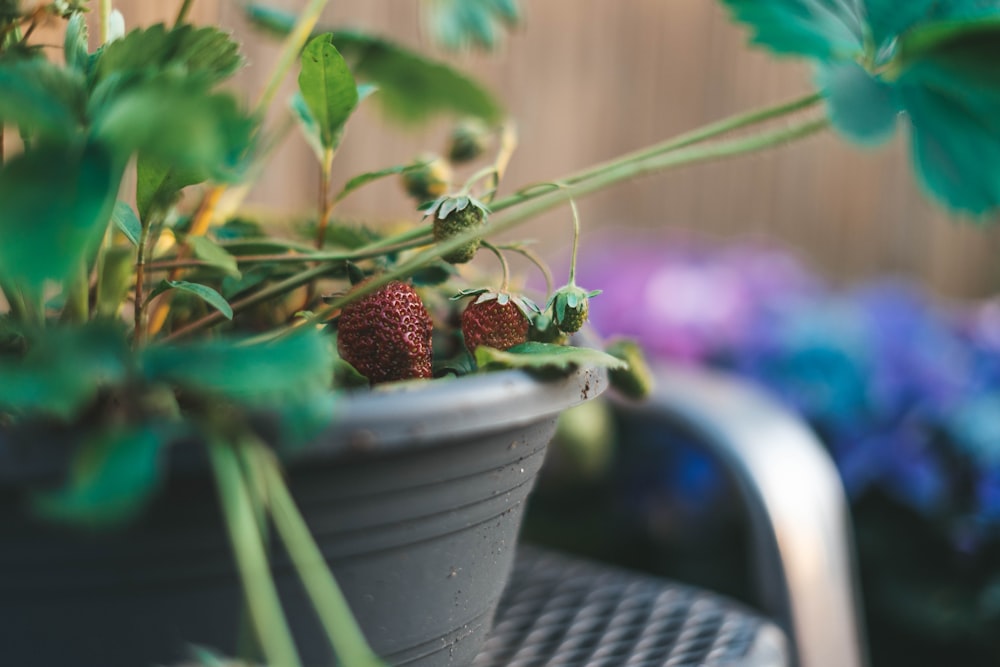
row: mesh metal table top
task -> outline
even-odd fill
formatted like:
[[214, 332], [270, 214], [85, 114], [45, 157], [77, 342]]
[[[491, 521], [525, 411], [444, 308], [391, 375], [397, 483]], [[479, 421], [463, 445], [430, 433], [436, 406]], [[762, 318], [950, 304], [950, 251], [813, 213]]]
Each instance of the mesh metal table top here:
[[734, 602], [702, 590], [654, 577], [625, 571], [532, 548], [521, 547], [510, 583], [501, 601], [489, 639], [472, 667], [659, 667], [716, 666], [777, 667], [789, 664], [785, 636], [776, 626]]

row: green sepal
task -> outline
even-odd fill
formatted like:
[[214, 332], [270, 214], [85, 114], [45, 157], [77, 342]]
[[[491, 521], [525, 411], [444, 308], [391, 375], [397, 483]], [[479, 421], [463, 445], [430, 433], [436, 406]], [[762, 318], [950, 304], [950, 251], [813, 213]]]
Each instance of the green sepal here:
[[609, 369], [626, 368], [627, 363], [602, 351], [593, 349], [530, 341], [513, 347], [505, 352], [481, 345], [476, 350], [475, 355], [478, 367], [491, 369], [514, 368], [542, 371], [555, 369], [564, 372], [568, 372], [580, 366], [590, 366]]

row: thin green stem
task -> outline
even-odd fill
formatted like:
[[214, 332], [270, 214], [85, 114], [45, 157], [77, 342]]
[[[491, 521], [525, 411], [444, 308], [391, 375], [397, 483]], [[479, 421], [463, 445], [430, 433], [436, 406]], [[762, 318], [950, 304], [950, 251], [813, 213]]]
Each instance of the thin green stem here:
[[325, 149], [320, 171], [318, 214], [319, 214], [315, 247], [320, 250], [324, 246], [326, 233], [333, 207], [330, 196], [330, 188], [332, 165], [334, 152], [331, 148]]
[[500, 287], [498, 291], [502, 293], [507, 292], [509, 288], [509, 278], [510, 276], [509, 265], [505, 257], [502, 252], [498, 247], [487, 241], [482, 241], [482, 246], [489, 250], [498, 258], [502, 271], [502, 279]]
[[224, 443], [211, 443], [208, 449], [218, 488], [221, 505], [252, 621], [268, 664], [285, 667], [299, 667], [301, 663], [291, 635], [271, 573], [265, 549], [254, 512], [250, 493], [245, 482], [237, 456], [232, 447]]
[[[254, 255], [233, 255], [238, 264], [278, 263], [327, 262], [359, 261], [381, 256], [388, 253], [397, 252], [428, 245], [434, 240], [427, 234], [407, 242], [370, 250], [345, 252], [310, 252]], [[192, 258], [166, 257], [167, 258], [146, 264], [146, 272], [188, 268], [217, 266], [216, 264]], [[227, 244], [223, 247], [231, 247]]]
[[[269, 286], [231, 304], [234, 314], [241, 312], [253, 306], [291, 291], [308, 283], [338, 268], [329, 264], [324, 264], [291, 276], [284, 280]], [[216, 324], [220, 323], [226, 319], [218, 310], [213, 312], [163, 337], [160, 342], [170, 342], [205, 329]]]
[[259, 464], [270, 501], [271, 513], [274, 523], [307, 593], [310, 597], [340, 664], [355, 667], [383, 667], [384, 663], [371, 649], [323, 555], [289, 492], [273, 454], [263, 446], [257, 446], [252, 453]]
[[[564, 185], [575, 185], [599, 176], [623, 162], [640, 162], [683, 148], [747, 127], [758, 124], [804, 110], [819, 103], [823, 99], [819, 93], [813, 93], [792, 101], [733, 116], [680, 135], [646, 148], [623, 155], [613, 160], [589, 168], [559, 180], [553, 187]], [[532, 185], [512, 195], [497, 201], [491, 205], [491, 211], [497, 212], [516, 205], [526, 200], [535, 198], [542, 194], [535, 191], [536, 186]]]
[[570, 199], [580, 197], [629, 179], [655, 172], [756, 152], [809, 136], [827, 128], [830, 123], [825, 117], [789, 127], [753, 135], [749, 137], [717, 142], [702, 146], [693, 146], [644, 159], [625, 158], [606, 165], [603, 171], [592, 176], [587, 180], [564, 188], [559, 188], [525, 201], [515, 210], [505, 215], [492, 217], [487, 224], [487, 229], [478, 228], [461, 233], [414, 255], [408, 260], [356, 287], [347, 294], [332, 301], [305, 322], [312, 323], [324, 320], [349, 302], [373, 292], [393, 280], [402, 279], [446, 254], [477, 238], [505, 231]]
[[540, 270], [543, 276], [546, 284], [546, 290], [545, 297], [547, 301], [554, 288], [554, 279], [550, 269], [540, 256], [529, 249], [517, 244], [507, 244], [498, 246], [499, 248], [518, 253], [524, 257]]
[[85, 322], [89, 319], [89, 279], [86, 264], [81, 261], [72, 276], [66, 284], [66, 301], [61, 316], [61, 321], [78, 325]]
[[575, 285], [575, 273], [576, 269], [581, 225], [580, 224], [578, 209], [574, 200], [570, 197], [569, 202], [572, 211], [573, 223], [573, 241], [571, 259], [571, 263], [569, 271], [569, 285]]
[[179, 9], [174, 22], [175, 27], [183, 24], [186, 20], [191, 8], [192, 8], [194, 0], [183, 0], [183, 1]]
[[257, 112], [262, 112], [269, 107], [287, 73], [295, 62], [314, 28], [328, 0], [310, 0], [305, 8], [299, 13], [299, 17], [293, 29], [284, 40], [279, 56], [271, 72], [267, 82], [255, 106]]

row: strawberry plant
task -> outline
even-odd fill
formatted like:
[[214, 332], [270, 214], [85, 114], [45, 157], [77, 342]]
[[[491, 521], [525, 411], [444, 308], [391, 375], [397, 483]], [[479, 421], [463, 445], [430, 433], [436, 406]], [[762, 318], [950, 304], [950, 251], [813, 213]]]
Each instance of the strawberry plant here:
[[[309, 0], [295, 16], [254, 3], [244, 7], [253, 24], [282, 41], [264, 88], [249, 103], [225, 85], [243, 63], [238, 44], [224, 30], [187, 21], [194, 0], [182, 0], [173, 23], [130, 28], [106, 1], [0, 2], [0, 7], [0, 127], [0, 246], [0, 424], [8, 447], [25, 447], [39, 431], [69, 442], [61, 451], [65, 483], [27, 491], [31, 509], [51, 520], [98, 527], [133, 519], [162, 482], [164, 452], [178, 439], [200, 437], [216, 474], [258, 642], [272, 664], [299, 664], [272, 583], [251, 575], [268, 563], [256, 510], [271, 517], [295, 564], [314, 562], [318, 553], [284, 486], [278, 460], [310, 442], [328, 423], [341, 388], [513, 367], [548, 371], [587, 365], [607, 367], [629, 394], [639, 394], [647, 384], [635, 349], [618, 341], [609, 354], [564, 344], [584, 324], [594, 291], [575, 285], [575, 266], [558, 290], [545, 263], [522, 243], [495, 244], [488, 240], [551, 209], [633, 177], [763, 150], [832, 129], [850, 141], [878, 144], [905, 123], [912, 138], [914, 172], [930, 197], [957, 213], [985, 220], [1000, 208], [1000, 74], [1000, 2], [952, 0], [722, 0], [757, 43], [780, 54], [815, 61], [818, 91], [797, 100], [735, 116], [546, 183], [510, 188], [503, 177], [517, 140], [499, 102], [477, 82], [445, 64], [367, 31], [317, 27], [325, 0]], [[418, 123], [442, 114], [462, 118], [443, 157], [428, 155], [355, 176], [334, 193], [332, 175], [347, 122], [359, 105], [380, 104], [387, 119]], [[313, 215], [274, 226], [246, 215], [241, 205], [271, 154], [294, 130], [310, 144], [321, 186]], [[446, 45], [493, 45], [519, 15], [516, 0], [439, 0], [427, 5], [435, 35]], [[340, 657], [351, 666], [378, 663], [354, 625], [328, 570], [302, 567], [309, 593]], [[415, 201], [412, 225], [400, 231], [343, 222], [336, 217], [336, 204], [361, 187], [385, 187], [400, 178]], [[510, 286], [506, 256], [520, 253], [539, 266], [549, 284], [539, 307]], [[65, 21], [61, 54], [38, 43], [36, 29], [53, 20]], [[499, 261], [502, 283], [477, 273], [486, 261], [465, 267], [485, 249]], [[255, 424], [262, 414], [282, 433], [280, 446]], [[451, 182], [459, 167], [481, 165], [459, 188]], [[88, 36], [85, 11], [96, 9], [99, 35]], [[288, 100], [278, 92], [293, 75], [298, 89]]]

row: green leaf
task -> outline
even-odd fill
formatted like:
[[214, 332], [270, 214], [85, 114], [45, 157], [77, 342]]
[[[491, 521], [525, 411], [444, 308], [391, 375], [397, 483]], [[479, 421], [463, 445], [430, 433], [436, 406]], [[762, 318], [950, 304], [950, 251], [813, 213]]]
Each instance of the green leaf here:
[[131, 242], [133, 246], [138, 246], [142, 231], [141, 223], [132, 208], [128, 203], [121, 201], [117, 201], [112, 212], [112, 220], [118, 230]]
[[85, 15], [80, 12], [73, 14], [67, 24], [64, 40], [64, 55], [67, 66], [86, 74], [89, 66], [88, 39], [88, 33]]
[[111, 76], [127, 73], [140, 73], [146, 75], [155, 75], [165, 70], [173, 70], [203, 89], [227, 78], [237, 70], [242, 63], [238, 45], [225, 33], [215, 27], [195, 27], [187, 23], [170, 29], [161, 23], [153, 26], [133, 30], [123, 37], [108, 44], [99, 53], [94, 66], [94, 85]]
[[852, 62], [826, 65], [819, 68], [818, 83], [827, 98], [829, 116], [835, 128], [849, 139], [861, 145], [874, 146], [884, 142], [892, 137], [901, 108], [894, 88], [883, 81], [871, 75], [862, 67]]
[[[168, 74], [136, 84], [112, 79], [107, 82], [108, 90], [95, 91], [91, 101], [91, 137], [113, 150], [121, 160], [139, 151], [149, 159], [160, 162], [160, 169], [170, 168], [184, 171], [188, 181], [192, 172], [221, 181], [231, 181], [238, 178], [243, 157], [248, 149], [253, 122], [238, 106], [231, 95], [206, 93], [196, 84]], [[140, 217], [145, 210], [140, 205]]]
[[182, 169], [174, 168], [162, 161], [141, 153], [136, 161], [136, 200], [141, 219], [148, 221], [150, 213], [154, 211], [166, 212], [176, 202], [183, 188], [206, 180], [208, 174], [203, 170], [196, 168]]
[[374, 171], [361, 174], [350, 179], [344, 186], [334, 199], [335, 203], [340, 201], [357, 189], [374, 181], [393, 175], [407, 173], [421, 169], [425, 167], [426, 163], [415, 163], [417, 164], [397, 165]]
[[88, 264], [103, 236], [113, 208], [121, 177], [121, 167], [113, 165], [111, 158], [100, 146], [90, 145], [80, 148], [46, 144], [13, 158], [0, 169], [0, 268], [0, 278], [18, 284], [36, 296], [41, 295], [45, 280], [64, 282], [84, 263]]
[[479, 367], [502, 368], [517, 368], [538, 370], [553, 369], [568, 371], [579, 366], [589, 366], [612, 369], [627, 368], [626, 362], [599, 350], [537, 342], [528, 342], [512, 347], [506, 352], [485, 346], [479, 346], [474, 353]]
[[318, 127], [320, 140], [324, 148], [331, 149], [336, 147], [344, 125], [358, 103], [358, 92], [355, 80], [342, 56], [330, 40], [331, 34], [323, 34], [312, 39], [306, 46], [301, 57], [302, 66], [298, 81], [301, 95]]
[[0, 410], [26, 415], [46, 415], [68, 420], [73, 418], [94, 399], [101, 387], [118, 384], [123, 381], [127, 373], [125, 336], [116, 322], [112, 325], [91, 325], [80, 328], [63, 327], [46, 331], [39, 339], [29, 341], [28, 351], [22, 359], [0, 361]]
[[519, 19], [518, 3], [514, 0], [437, 0], [430, 5], [430, 26], [435, 40], [447, 48], [458, 49], [470, 44], [487, 49], [492, 49], [499, 41], [504, 29], [515, 25]]
[[83, 75], [77, 71], [56, 66], [41, 58], [0, 62], [0, 118], [5, 123], [16, 125], [24, 132], [37, 132], [46, 137], [65, 140], [77, 133], [82, 124], [86, 101]]
[[995, 175], [1000, 172], [1000, 71], [995, 65], [1000, 59], [1000, 19], [941, 23], [914, 29], [900, 39], [897, 58], [892, 64], [901, 100], [910, 118], [913, 148], [913, 160], [919, 179], [931, 195], [951, 209], [979, 215], [995, 212], [1000, 206], [1000, 180]]
[[378, 88], [377, 97], [386, 111], [397, 119], [413, 122], [423, 121], [436, 114], [444, 112], [481, 118], [490, 123], [499, 121], [502, 114], [499, 106], [490, 93], [471, 79], [442, 63], [434, 61], [387, 40], [357, 31], [333, 31], [333, 41], [351, 65], [356, 77], [374, 83]]
[[205, 285], [181, 280], [163, 280], [157, 287], [153, 289], [148, 297], [148, 301], [171, 289], [177, 289], [195, 295], [220, 312], [228, 319], [233, 319], [233, 309], [221, 294], [214, 289]]
[[100, 528], [110, 527], [137, 516], [162, 483], [163, 468], [161, 458], [166, 445], [165, 430], [148, 423], [132, 429], [105, 432], [89, 440], [76, 455], [68, 483], [62, 488], [49, 492], [37, 492], [31, 499], [33, 509], [47, 519]]
[[327, 159], [325, 153], [320, 126], [316, 119], [312, 114], [300, 91], [291, 96], [290, 107], [302, 130], [308, 144], [321, 164]]
[[728, 6], [734, 20], [747, 24], [753, 31], [752, 42], [765, 47], [780, 55], [806, 56], [825, 61], [850, 58], [862, 51], [863, 33], [861, 22], [854, 8], [857, 4], [854, 0], [722, 0]]
[[163, 382], [210, 394], [216, 394], [244, 403], [276, 408], [299, 397], [328, 389], [332, 383], [334, 354], [329, 337], [312, 330], [267, 343], [248, 344], [238, 341], [215, 340], [176, 346], [152, 346], [142, 350], [140, 361], [141, 373], [150, 381]]
[[135, 263], [135, 252], [133, 248], [125, 246], [113, 246], [105, 251], [102, 258], [102, 264], [99, 268], [100, 272], [96, 302], [96, 311], [99, 316], [110, 318], [117, 317], [132, 285], [132, 274]]
[[187, 236], [185, 242], [197, 258], [208, 263], [212, 266], [223, 270], [227, 275], [237, 279], [241, 278], [241, 273], [238, 267], [236, 258], [226, 250], [205, 236]]

